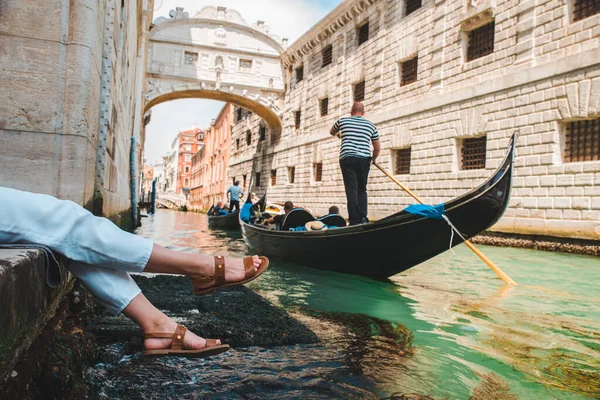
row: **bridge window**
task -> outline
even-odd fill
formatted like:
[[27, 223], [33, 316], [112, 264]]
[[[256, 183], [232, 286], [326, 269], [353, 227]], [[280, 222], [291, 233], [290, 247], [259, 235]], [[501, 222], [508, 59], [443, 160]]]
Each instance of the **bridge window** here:
[[362, 45], [364, 43], [369, 40], [369, 21], [358, 28], [358, 46]]
[[248, 146], [251, 145], [252, 140], [251, 131], [249, 130], [247, 130], [246, 135], [246, 141]]
[[277, 171], [278, 170], [274, 169], [272, 170], [271, 171], [271, 186], [276, 186], [277, 182]]
[[326, 116], [328, 113], [328, 98], [324, 98], [320, 100], [320, 115], [322, 116]]
[[198, 61], [198, 53], [196, 52], [191, 52], [185, 51], [184, 54], [184, 65], [196, 65]]
[[405, 61], [401, 63], [401, 81], [400, 85], [403, 86], [417, 81], [418, 63], [418, 58], [416, 55], [415, 57]]
[[365, 97], [365, 82], [364, 80], [360, 82], [355, 84], [353, 89], [354, 93], [354, 101], [363, 101]]
[[295, 167], [288, 167], [288, 182], [291, 184], [295, 183]]
[[299, 82], [303, 80], [304, 70], [304, 66], [302, 65], [296, 69], [296, 82]]
[[258, 171], [255, 175], [255, 183], [256, 181], [255, 185], [256, 187], [260, 187], [261, 185], [261, 180], [260, 182], [261, 177], [261, 173], [259, 172]]
[[322, 168], [323, 166], [321, 162], [319, 163], [314, 163], [313, 166], [313, 172], [315, 181], [318, 182], [322, 181]]
[[294, 112], [295, 124], [295, 128], [298, 129], [300, 128], [301, 120], [301, 111], [299, 110]]
[[246, 59], [240, 59], [239, 62], [239, 70], [242, 72], [246, 72], [251, 73], [252, 71], [252, 60]]
[[460, 151], [461, 155], [461, 170], [481, 169], [485, 168], [486, 162], [486, 136], [475, 138], [466, 138], [462, 139], [461, 147]]
[[406, 148], [393, 150], [394, 164], [394, 172], [396, 175], [405, 174], [410, 174], [411, 152], [411, 147]]
[[493, 53], [494, 49], [494, 39], [495, 23], [494, 21], [468, 32], [468, 38], [467, 61], [471, 61], [489, 54]]
[[569, 162], [600, 160], [600, 118], [589, 120], [574, 121], [566, 123], [565, 138], [564, 161]]
[[266, 127], [261, 125], [259, 129], [259, 140], [261, 141], [265, 140], [266, 136]]
[[574, 21], [578, 21], [586, 18], [593, 15], [600, 13], [600, 1], [596, 0], [575, 0], [573, 4]]
[[332, 45], [327, 45], [322, 51], [322, 68], [327, 66], [331, 64], [333, 59], [333, 50]]

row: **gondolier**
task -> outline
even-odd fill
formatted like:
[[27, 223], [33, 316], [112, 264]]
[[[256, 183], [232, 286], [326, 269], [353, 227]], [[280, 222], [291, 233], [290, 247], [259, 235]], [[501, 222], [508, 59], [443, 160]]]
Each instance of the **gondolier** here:
[[[368, 202], [366, 189], [371, 162], [375, 162], [380, 152], [380, 145], [378, 132], [376, 126], [371, 122], [363, 117], [365, 108], [361, 102], [355, 102], [352, 107], [350, 117], [344, 117], [336, 121], [331, 130], [331, 135], [340, 137], [342, 141], [340, 155], [340, 165], [342, 172], [347, 200], [347, 205], [350, 225], [368, 223], [367, 213], [368, 209]], [[371, 143], [374, 147], [371, 153]]]

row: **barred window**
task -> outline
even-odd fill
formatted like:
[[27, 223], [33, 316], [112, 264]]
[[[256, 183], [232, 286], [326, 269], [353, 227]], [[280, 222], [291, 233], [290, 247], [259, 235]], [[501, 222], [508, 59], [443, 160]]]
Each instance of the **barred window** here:
[[359, 46], [369, 40], [369, 21], [358, 28], [358, 44]]
[[315, 163], [313, 164], [314, 172], [314, 178], [316, 182], [318, 182], [322, 181], [322, 163]]
[[261, 125], [259, 129], [259, 140], [261, 141], [265, 140], [266, 136], [266, 127]]
[[249, 130], [247, 130], [246, 135], [246, 139], [247, 145], [251, 145], [252, 139], [251, 135], [251, 131]]
[[365, 97], [365, 82], [364, 80], [360, 82], [355, 84], [353, 89], [354, 93], [354, 101], [363, 101]]
[[418, 69], [418, 55], [413, 58], [408, 60], [401, 63], [401, 86], [407, 85], [417, 81]]
[[304, 70], [304, 66], [302, 65], [296, 69], [296, 82], [299, 82], [303, 80]]
[[322, 116], [326, 116], [328, 113], [328, 98], [324, 98], [320, 100], [320, 115]]
[[332, 45], [328, 45], [323, 49], [322, 54], [322, 68], [327, 66], [331, 64], [333, 59], [333, 52]]
[[278, 170], [274, 169], [272, 170], [271, 171], [271, 186], [276, 186], [277, 182], [277, 171]]
[[255, 185], [256, 187], [260, 187], [261, 185], [261, 174], [262, 173], [259, 172], [255, 173]]
[[406, 0], [406, 11], [405, 15], [407, 16], [415, 11], [421, 7], [422, 3], [422, 1], [420, 0]]
[[573, 8], [574, 16], [574, 21], [578, 21], [586, 18], [593, 15], [600, 13], [600, 0], [574, 0]]
[[198, 53], [185, 51], [184, 54], [184, 65], [196, 65], [198, 61]]
[[469, 32], [468, 33], [468, 38], [467, 61], [471, 61], [489, 54], [493, 53], [494, 49], [494, 39], [495, 23], [493, 20], [492, 22], [482, 26]]
[[295, 128], [298, 129], [300, 128], [301, 118], [301, 111], [299, 110], [294, 112], [295, 124]]
[[482, 169], [486, 167], [486, 136], [475, 138], [466, 138], [462, 140], [461, 157], [461, 170]]
[[394, 150], [394, 171], [396, 175], [405, 174], [410, 174], [411, 154], [411, 147], [400, 149]]
[[295, 167], [288, 167], [288, 182], [291, 184], [295, 183]]
[[565, 138], [564, 161], [569, 162], [587, 161], [600, 160], [600, 118], [589, 120], [574, 121], [566, 123]]
[[239, 71], [244, 72], [252, 72], [252, 60], [246, 59], [240, 59], [239, 62]]

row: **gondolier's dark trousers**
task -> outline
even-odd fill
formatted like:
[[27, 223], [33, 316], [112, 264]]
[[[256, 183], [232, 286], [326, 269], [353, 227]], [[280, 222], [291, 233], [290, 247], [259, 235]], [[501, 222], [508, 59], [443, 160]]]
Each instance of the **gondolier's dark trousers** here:
[[366, 189], [370, 168], [371, 158], [346, 157], [340, 160], [340, 164], [344, 181], [350, 225], [360, 224], [361, 218], [367, 218], [368, 204], [367, 193]]
[[233, 200], [231, 200], [230, 203], [230, 207], [229, 209], [230, 213], [233, 213], [235, 207], [239, 212], [240, 208], [240, 204], [239, 201]]

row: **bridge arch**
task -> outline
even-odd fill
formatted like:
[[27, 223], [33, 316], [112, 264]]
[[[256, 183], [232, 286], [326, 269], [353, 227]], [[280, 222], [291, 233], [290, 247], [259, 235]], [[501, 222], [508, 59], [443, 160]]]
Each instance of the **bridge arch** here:
[[263, 118], [275, 136], [282, 131], [284, 72], [279, 58], [288, 42], [270, 34], [267, 26], [261, 21], [249, 26], [237, 11], [221, 7], [205, 7], [192, 18], [181, 7], [171, 11], [169, 19], [163, 17], [156, 19], [150, 32], [148, 58], [145, 77], [146, 83], [144, 113], [157, 104], [176, 99], [197, 98], [218, 100], [244, 107]]

